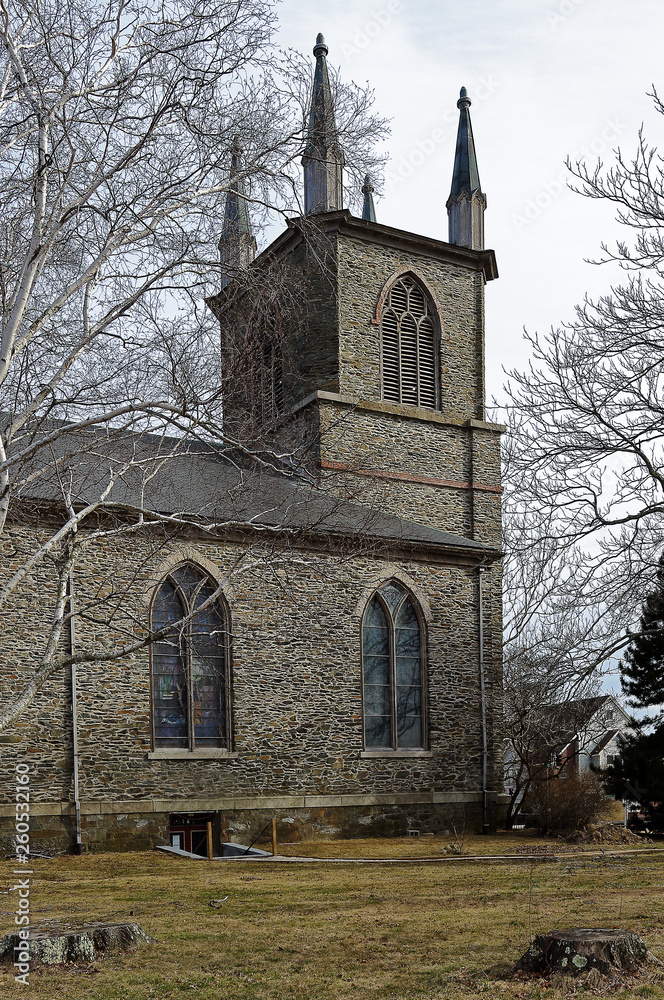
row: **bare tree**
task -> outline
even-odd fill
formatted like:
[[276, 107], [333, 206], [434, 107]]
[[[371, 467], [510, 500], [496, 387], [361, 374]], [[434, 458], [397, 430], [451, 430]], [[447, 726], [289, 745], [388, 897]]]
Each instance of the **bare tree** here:
[[[634, 158], [628, 161], [618, 149], [613, 167], [568, 164], [577, 192], [588, 197], [615, 203], [618, 219], [633, 235], [613, 248], [603, 245], [601, 262], [619, 263], [627, 277], [596, 301], [587, 298], [576, 310], [576, 319], [542, 336], [531, 336], [532, 360], [526, 372], [510, 372], [508, 421], [510, 426], [506, 455], [506, 499], [508, 643], [534, 646], [561, 665], [567, 659], [572, 676], [587, 676], [621, 652], [628, 639], [627, 628], [636, 624], [643, 595], [653, 582], [664, 539], [661, 522], [664, 509], [664, 206], [663, 159], [641, 134]], [[655, 108], [664, 114], [664, 106], [654, 92]]]
[[[24, 712], [47, 677], [72, 659], [61, 650], [70, 608], [69, 580], [73, 566], [92, 545], [142, 532], [155, 538], [196, 527], [207, 533], [249, 525], [269, 538], [304, 530], [304, 514], [282, 505], [277, 516], [268, 497], [263, 511], [227, 504], [223, 518], [208, 495], [206, 507], [192, 501], [165, 511], [157, 503], [158, 488], [185, 455], [217, 461], [221, 448], [233, 448], [234, 489], [248, 480], [247, 461], [296, 475], [299, 467], [265, 445], [229, 434], [222, 422], [223, 382], [237, 377], [237, 371], [221, 372], [218, 323], [203, 301], [219, 285], [217, 246], [228, 182], [229, 149], [239, 140], [245, 152], [242, 176], [258, 227], [279, 212], [299, 211], [296, 178], [305, 135], [301, 104], [303, 71], [292, 54], [283, 57], [273, 45], [274, 4], [268, 0], [115, 0], [0, 2], [0, 305], [0, 535], [11, 558], [0, 588], [0, 607], [6, 615], [36, 572], [44, 572], [49, 587], [43, 601], [47, 624], [34, 673], [0, 718], [2, 727]], [[359, 176], [378, 162], [369, 146], [384, 133], [384, 123], [370, 113], [371, 91], [340, 84], [339, 138], [353, 154], [346, 159]], [[142, 624], [122, 619], [120, 593], [125, 583], [107, 587], [87, 613], [105, 623], [108, 641], [76, 655], [79, 660], [125, 655], [150, 639]], [[16, 534], [19, 523], [33, 526], [30, 544]], [[249, 546], [241, 561], [245, 568], [256, 557]], [[324, 514], [310, 511], [308, 527]]]
[[544, 782], [567, 776], [570, 765], [574, 769], [578, 763], [578, 755], [589, 751], [597, 740], [594, 733], [582, 733], [588, 714], [588, 699], [598, 694], [599, 686], [596, 679], [580, 678], [568, 669], [565, 663], [561, 665], [524, 647], [519, 651], [513, 646], [504, 667], [503, 703], [505, 743], [505, 784], [510, 797], [505, 818], [506, 829], [511, 829], [522, 804], [530, 792]]
[[[595, 689], [599, 675], [614, 666], [636, 625], [643, 596], [652, 585], [663, 544], [664, 476], [664, 184], [661, 158], [641, 134], [635, 156], [629, 161], [618, 149], [614, 166], [569, 164], [574, 189], [586, 197], [607, 200], [616, 205], [618, 219], [633, 235], [613, 248], [603, 245], [601, 261], [620, 264], [626, 277], [596, 301], [587, 298], [576, 310], [576, 319], [542, 336], [529, 336], [533, 357], [526, 372], [509, 372], [506, 440], [504, 458], [505, 702], [512, 808], [537, 773], [546, 705], [573, 701]], [[654, 92], [656, 110], [664, 114], [664, 107]]]

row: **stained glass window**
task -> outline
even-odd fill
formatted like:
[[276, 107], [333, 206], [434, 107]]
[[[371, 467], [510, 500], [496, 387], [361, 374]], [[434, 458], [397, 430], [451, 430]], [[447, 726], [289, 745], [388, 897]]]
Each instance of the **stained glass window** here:
[[422, 675], [421, 658], [422, 648], [421, 625], [411, 596], [398, 582], [390, 581], [375, 594], [369, 603], [364, 616], [362, 637], [363, 653], [363, 681], [365, 744], [367, 748], [421, 748], [424, 744]]
[[228, 659], [228, 643], [227, 612], [220, 598], [197, 611], [214, 593], [216, 588], [213, 582], [195, 566], [185, 565], [173, 571], [157, 590], [152, 609], [152, 630], [173, 628], [153, 644], [152, 654], [154, 730], [155, 747], [179, 748], [224, 747], [228, 745], [228, 724], [226, 706]]

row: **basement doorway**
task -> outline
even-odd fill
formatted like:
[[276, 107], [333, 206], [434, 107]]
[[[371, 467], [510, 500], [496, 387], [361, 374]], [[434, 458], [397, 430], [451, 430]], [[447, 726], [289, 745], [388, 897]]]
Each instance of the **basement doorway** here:
[[169, 821], [170, 846], [204, 857], [208, 856], [207, 843], [207, 823], [212, 822], [213, 844], [218, 841], [218, 814], [210, 812], [208, 813], [193, 813], [171, 814]]

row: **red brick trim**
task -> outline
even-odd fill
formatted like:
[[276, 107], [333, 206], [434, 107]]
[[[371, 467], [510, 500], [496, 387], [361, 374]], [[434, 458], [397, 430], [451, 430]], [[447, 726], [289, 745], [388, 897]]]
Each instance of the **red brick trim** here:
[[354, 474], [383, 479], [430, 485], [441, 486], [455, 489], [466, 490], [473, 489], [479, 491], [500, 494], [504, 491], [501, 486], [491, 486], [477, 483], [472, 485], [468, 482], [447, 480], [426, 476], [421, 476], [389, 471], [357, 468], [347, 464], [327, 461], [321, 461], [321, 468], [337, 471], [350, 472]]

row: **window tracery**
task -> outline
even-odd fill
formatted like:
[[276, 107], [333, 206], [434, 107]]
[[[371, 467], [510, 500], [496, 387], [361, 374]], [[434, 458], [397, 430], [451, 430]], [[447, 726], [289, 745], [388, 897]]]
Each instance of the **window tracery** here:
[[152, 663], [153, 722], [155, 747], [187, 748], [228, 747], [229, 727], [227, 701], [229, 663], [228, 650], [228, 614], [223, 601], [219, 599], [197, 612], [216, 590], [214, 582], [197, 567], [187, 564], [172, 571], [158, 587], [152, 606], [151, 624], [154, 631], [173, 626], [172, 630], [152, 645]]
[[413, 598], [398, 581], [391, 580], [374, 594], [365, 611], [362, 629], [362, 660], [365, 745], [367, 749], [411, 749], [424, 747], [424, 700], [422, 659], [424, 646], [421, 621]]
[[382, 398], [387, 401], [408, 404], [436, 409], [438, 405], [438, 365], [437, 360], [438, 340], [435, 322], [435, 313], [423, 288], [411, 275], [406, 274], [396, 280], [390, 289], [381, 316]]

